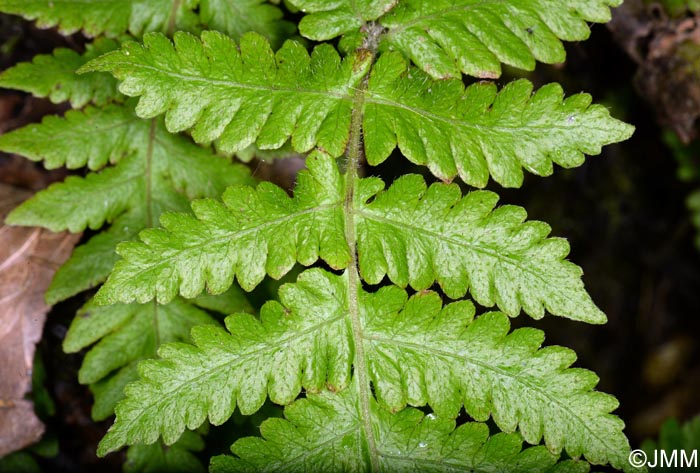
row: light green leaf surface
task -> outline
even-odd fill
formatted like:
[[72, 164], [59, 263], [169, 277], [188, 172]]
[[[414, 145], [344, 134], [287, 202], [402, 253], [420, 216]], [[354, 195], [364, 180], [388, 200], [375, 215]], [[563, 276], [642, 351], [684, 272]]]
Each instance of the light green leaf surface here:
[[380, 19], [380, 23], [388, 30], [382, 40], [386, 48], [399, 50], [434, 78], [460, 77], [460, 72], [480, 78], [498, 78], [501, 73], [501, 62], [526, 70], [534, 69], [536, 60], [547, 63], [564, 62], [565, 50], [560, 40], [578, 41], [587, 39], [590, 33], [589, 23], [605, 23], [611, 19], [610, 7], [621, 5], [622, 0], [432, 0], [401, 0], [391, 12]]
[[80, 31], [92, 37], [104, 34], [114, 37], [127, 32], [137, 36], [150, 31], [167, 32], [172, 29], [192, 29], [199, 22], [192, 10], [197, 6], [198, 0], [27, 0], [0, 0], [0, 12], [20, 15], [29, 20], [36, 20], [37, 25], [42, 28], [57, 27], [62, 34], [70, 34]]
[[[119, 166], [107, 168], [100, 172], [88, 174], [85, 178], [71, 175], [63, 182], [54, 184], [15, 209], [6, 220], [11, 225], [42, 226], [56, 232], [68, 230], [74, 233], [82, 231], [87, 227], [95, 230], [125, 212], [137, 197], [139, 202], [146, 201], [145, 188], [142, 184], [145, 168], [136, 155], [122, 160]], [[139, 207], [137, 211], [145, 211]]]
[[357, 31], [368, 22], [375, 20], [390, 10], [397, 4], [398, 0], [291, 0], [291, 3], [305, 13], [299, 24], [300, 33], [310, 39], [320, 41], [330, 40], [339, 35]]
[[349, 134], [351, 111], [351, 94], [368, 70], [371, 60], [370, 55], [353, 55], [343, 60], [330, 45], [319, 45], [311, 55], [298, 43], [289, 41], [275, 54], [262, 36], [252, 33], [244, 35], [238, 46], [232, 39], [217, 32], [204, 31], [200, 39], [185, 33], [177, 33], [172, 44], [163, 34], [145, 35], [143, 44], [126, 42], [121, 49], [90, 62], [83, 71], [109, 71], [122, 81], [119, 90], [129, 96], [141, 96], [136, 112], [141, 118], [150, 118], [165, 113], [167, 130], [174, 132], [191, 129], [194, 140], [203, 144], [217, 139], [217, 147], [227, 153], [242, 150], [255, 143], [261, 149], [279, 149], [290, 137], [295, 150], [305, 153], [317, 145], [336, 157], [344, 152]]
[[[159, 120], [142, 121], [126, 106], [113, 105], [102, 109], [87, 109], [83, 112], [72, 111], [64, 118], [47, 117], [41, 125], [32, 125], [0, 137], [0, 148], [36, 159], [44, 159], [48, 168], [65, 164], [72, 168], [87, 165], [95, 170], [110, 160], [116, 165], [82, 177], [73, 176], [40, 192], [17, 208], [8, 216], [7, 222], [11, 224], [42, 226], [53, 231], [69, 230], [75, 233], [89, 227], [96, 230], [108, 222], [113, 224], [111, 231], [93, 237], [85, 250], [77, 250], [52, 285], [49, 298], [53, 301], [64, 298], [91, 287], [105, 278], [115, 259], [114, 247], [120, 240], [133, 238], [141, 230], [152, 225], [164, 210], [187, 210], [189, 198], [219, 195], [228, 185], [252, 183], [248, 170], [195, 145], [185, 138], [169, 134]], [[52, 136], [61, 136], [60, 145], [54, 143]], [[94, 255], [91, 250], [100, 250]]]
[[199, 0], [199, 13], [204, 29], [216, 30], [235, 38], [239, 38], [249, 32], [256, 32], [268, 38], [273, 45], [277, 47], [295, 31], [295, 26], [291, 23], [282, 19], [283, 13], [280, 8], [263, 0]]
[[93, 395], [94, 401], [91, 411], [91, 418], [96, 421], [108, 419], [113, 416], [116, 405], [124, 398], [124, 392], [127, 385], [138, 379], [137, 364], [133, 363], [128, 365], [117, 371], [112, 375], [106, 377], [101, 380], [91, 384], [89, 387]]
[[606, 318], [590, 299], [581, 282], [581, 268], [565, 260], [570, 248], [565, 240], [547, 237], [551, 228], [542, 222], [525, 222], [526, 214], [521, 207], [507, 206], [496, 209], [497, 196], [489, 192], [474, 192], [464, 198], [456, 185], [436, 184], [427, 189], [423, 178], [415, 175], [405, 176], [384, 192], [381, 180], [374, 178], [359, 180], [354, 205], [344, 206], [342, 179], [332, 158], [314, 152], [307, 160], [308, 170], [300, 172], [294, 198], [289, 198], [283, 190], [270, 184], [261, 184], [257, 190], [231, 188], [224, 195], [224, 204], [207, 200], [193, 203], [194, 216], [168, 213], [160, 220], [165, 228], [141, 233], [142, 242], [125, 243], [118, 248], [122, 259], [97, 297], [101, 303], [147, 301], [155, 298], [164, 303], [179, 294], [190, 298], [207, 289], [211, 293], [223, 292], [236, 278], [249, 291], [267, 274], [279, 278], [291, 269], [296, 260], [307, 266], [320, 258], [336, 269], [344, 268], [349, 262], [343, 217], [344, 212], [353, 212], [360, 270], [364, 280], [377, 285], [386, 274], [396, 284], [422, 291], [437, 281], [449, 297], [462, 298], [468, 290], [478, 302], [486, 306], [496, 305], [511, 316], [517, 315], [522, 307], [533, 318], [542, 318], [545, 309], [556, 315], [599, 324]]
[[145, 243], [124, 243], [117, 249], [124, 259], [118, 263], [108, 281], [101, 289], [98, 297], [101, 302], [132, 301], [145, 302], [156, 297], [162, 304], [171, 300], [179, 293], [188, 298], [198, 295], [206, 289], [210, 293], [217, 294], [226, 290], [236, 277], [243, 289], [251, 290], [268, 274], [277, 279], [288, 272], [296, 261], [308, 266], [321, 258], [336, 269], [345, 267], [350, 259], [343, 231], [343, 184], [334, 162], [316, 153], [308, 158], [307, 164], [312, 171], [299, 174], [294, 198], [290, 198], [282, 189], [270, 183], [263, 182], [255, 189], [248, 187], [231, 187], [222, 196], [223, 203], [212, 200], [195, 201], [192, 205], [193, 215], [169, 213], [161, 217], [162, 228], [142, 232], [140, 236]]
[[19, 154], [34, 161], [42, 161], [46, 169], [54, 169], [65, 166], [69, 169], [76, 169], [87, 166], [92, 171], [98, 170], [109, 164], [115, 164], [125, 156], [133, 155], [143, 141], [143, 136], [149, 125], [136, 117], [128, 106], [112, 105], [102, 108], [87, 107], [84, 111], [69, 110], [64, 117], [46, 115], [40, 124], [31, 124], [22, 128], [0, 135], [0, 150], [9, 153]]
[[[522, 440], [518, 434], [499, 434], [489, 437], [489, 427], [484, 424], [472, 422], [456, 426], [453, 420], [424, 414], [416, 409], [407, 409], [393, 415], [372, 403], [370, 419], [364, 419], [354, 389], [349, 389], [339, 394], [326, 392], [299, 400], [285, 409], [285, 419], [268, 419], [260, 426], [263, 438], [251, 437], [238, 440], [231, 448], [235, 456], [218, 456], [213, 458], [210, 473], [261, 472], [293, 471], [298, 472], [363, 472], [367, 471], [390, 472], [471, 472], [478, 473], [516, 471], [524, 473], [548, 473], [556, 462], [556, 457], [542, 447], [523, 448]], [[362, 422], [369, 422], [376, 437], [376, 449], [371, 453]], [[373, 453], [377, 460], [377, 469], [373, 470], [369, 457]]]
[[[196, 345], [166, 344], [158, 351], [162, 359], [145, 362], [139, 366], [141, 380], [127, 387], [127, 398], [117, 406], [117, 420], [99, 446], [101, 455], [130, 443], [152, 443], [161, 435], [166, 443], [173, 443], [186, 428], [195, 429], [208, 418], [216, 426], [229, 418], [237, 405], [244, 415], [257, 411], [268, 396], [279, 405], [292, 402], [303, 389], [309, 394], [328, 388], [335, 392], [350, 386], [352, 369], [367, 370], [379, 403], [395, 413], [408, 404], [418, 406], [429, 404], [440, 416], [455, 418], [463, 404], [470, 416], [483, 421], [491, 417], [502, 430], [510, 433], [518, 428], [528, 442], [537, 444], [542, 438], [553, 453], [565, 450], [574, 457], [583, 454], [590, 462], [621, 465], [628, 448], [621, 421], [609, 413], [618, 406], [615, 398], [592, 390], [599, 379], [589, 371], [568, 368], [575, 360], [574, 352], [557, 346], [540, 349], [544, 336], [538, 329], [520, 329], [509, 334], [508, 317], [499, 313], [486, 314], [473, 322], [474, 306], [466, 300], [443, 307], [438, 294], [424, 291], [409, 299], [403, 290], [391, 285], [371, 294], [359, 290], [358, 300], [349, 300], [348, 278], [313, 269], [301, 274], [296, 284], [282, 285], [279, 302], [268, 302], [263, 308], [259, 320], [245, 313], [226, 318], [227, 331], [214, 327], [195, 327], [191, 335]], [[357, 359], [358, 353], [364, 353], [364, 359]]]
[[465, 183], [484, 188], [490, 176], [502, 186], [519, 187], [523, 181], [523, 169], [541, 176], [552, 175], [554, 163], [567, 168], [579, 166], [584, 162], [584, 154], [598, 155], [603, 145], [621, 141], [630, 137], [635, 128], [613, 118], [605, 107], [591, 104], [590, 94], [578, 94], [564, 99], [563, 89], [557, 84], [546, 85], [534, 93], [532, 84], [526, 80], [511, 82], [499, 92], [493, 83], [475, 84], [465, 89], [461, 80], [435, 81], [408, 65], [399, 54], [388, 54], [380, 57], [371, 74], [364, 113], [365, 150], [369, 164], [376, 165], [384, 161], [396, 146], [412, 162], [428, 166], [432, 173], [443, 180], [450, 180], [458, 174]]
[[82, 55], [72, 50], [64, 48], [58, 48], [50, 55], [36, 55], [31, 62], [20, 63], [0, 73], [0, 87], [28, 92], [38, 97], [47, 97], [54, 103], [69, 101], [74, 108], [79, 108], [91, 102], [101, 106], [118, 98], [117, 84], [113, 77], [106, 74], [77, 75], [75, 71], [91, 60], [118, 48], [119, 43], [110, 39], [99, 38], [93, 42], [86, 45], [86, 52]]
[[428, 289], [436, 280], [449, 298], [458, 299], [464, 296], [468, 288], [473, 298], [480, 304], [487, 307], [497, 306], [511, 316], [519, 315], [521, 308], [535, 319], [543, 318], [546, 310], [552, 314], [591, 323], [605, 323], [606, 317], [595, 305], [584, 288], [581, 269], [565, 259], [570, 249], [565, 239], [548, 237], [551, 229], [546, 223], [526, 220], [527, 214], [523, 208], [515, 206], [495, 207], [499, 196], [489, 191], [475, 191], [463, 197], [458, 185], [434, 184], [428, 188], [423, 178], [417, 175], [406, 175], [395, 181], [389, 189], [383, 190], [384, 184], [378, 179], [364, 179], [358, 185], [356, 208], [357, 241], [360, 272], [364, 281], [378, 285], [387, 274], [392, 282], [404, 287], [408, 285], [417, 290]]

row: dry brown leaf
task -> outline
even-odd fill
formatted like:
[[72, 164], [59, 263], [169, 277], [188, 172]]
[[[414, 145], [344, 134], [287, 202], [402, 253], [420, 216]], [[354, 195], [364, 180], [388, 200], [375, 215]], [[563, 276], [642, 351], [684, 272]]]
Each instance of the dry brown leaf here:
[[[33, 403], [24, 398], [31, 388], [31, 376], [35, 346], [41, 337], [48, 307], [44, 301], [44, 294], [57, 268], [67, 259], [81, 235], [59, 234], [36, 228], [6, 226], [0, 223], [0, 457], [34, 443], [42, 436], [44, 426], [34, 413]], [[13, 208], [32, 194], [0, 183], [0, 222], [4, 221], [5, 215]]]

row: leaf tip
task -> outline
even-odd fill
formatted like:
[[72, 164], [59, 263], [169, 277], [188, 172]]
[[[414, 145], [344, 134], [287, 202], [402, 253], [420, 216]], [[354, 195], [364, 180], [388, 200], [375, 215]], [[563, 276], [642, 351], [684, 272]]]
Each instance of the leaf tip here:
[[96, 453], [99, 458], [103, 458], [109, 454], [116, 451], [125, 445], [125, 442], [118, 437], [114, 432], [114, 425], [107, 433], [99, 443], [97, 449]]

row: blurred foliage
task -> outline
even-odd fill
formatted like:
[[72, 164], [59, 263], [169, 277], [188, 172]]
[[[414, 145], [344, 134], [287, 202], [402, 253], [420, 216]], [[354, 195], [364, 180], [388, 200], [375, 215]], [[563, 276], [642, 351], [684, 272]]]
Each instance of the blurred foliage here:
[[700, 11], [700, 0], [645, 0], [645, 3], [650, 6], [654, 5], [658, 5], [664, 8], [669, 15], [675, 17], [681, 16], [689, 12], [696, 12]]
[[[695, 453], [697, 459], [697, 451], [700, 450], [700, 415], [681, 425], [674, 419], [670, 419], [664, 423], [660, 431], [658, 440], [648, 440], [643, 443], [642, 448], [649, 458], [654, 458], [654, 451], [663, 451], [669, 454], [676, 450], [680, 455], [680, 451], [684, 451], [689, 458]], [[652, 473], [679, 471], [678, 468], [666, 467], [649, 468]]]
[[[700, 140], [696, 140], [692, 142], [687, 146], [682, 143], [675, 133], [666, 130], [663, 135], [663, 140], [672, 152], [678, 164], [677, 176], [680, 181], [700, 186]], [[686, 204], [690, 214], [690, 219], [697, 230], [695, 238], [696, 245], [700, 250], [700, 188], [691, 193], [686, 200]]]
[[0, 458], [0, 473], [41, 473], [41, 469], [30, 453], [23, 451], [13, 453], [2, 458]]

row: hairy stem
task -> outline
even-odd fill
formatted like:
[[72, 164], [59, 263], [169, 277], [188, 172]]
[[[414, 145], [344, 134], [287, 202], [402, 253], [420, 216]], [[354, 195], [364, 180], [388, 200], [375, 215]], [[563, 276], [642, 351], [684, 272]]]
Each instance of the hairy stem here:
[[[366, 361], [363, 343], [363, 328], [360, 318], [358, 288], [360, 284], [358, 264], [355, 225], [354, 196], [359, 167], [361, 163], [363, 154], [362, 131], [363, 108], [369, 77], [365, 77], [353, 96], [353, 105], [350, 138], [346, 152], [344, 212], [345, 220], [345, 237], [351, 256], [351, 262], [346, 271], [348, 287], [347, 292], [348, 308], [352, 327], [354, 347], [354, 372], [358, 388], [362, 425], [367, 440], [372, 471], [379, 471], [379, 456], [371, 424], [371, 387], [369, 377], [369, 371]], [[371, 50], [365, 53], [372, 54]]]
[[153, 182], [152, 184], [153, 176], [152, 162], [153, 158], [156, 129], [157, 124], [156, 119], [152, 119], [150, 124], [144, 174], [145, 184], [146, 212], [146, 222], [147, 228], [153, 227], [154, 223], [153, 200], [152, 192]]
[[[157, 121], [153, 118], [150, 124], [148, 140], [148, 144], [145, 167], [145, 176], [146, 220], [147, 228], [151, 228], [154, 224], [153, 194], [153, 159]], [[155, 298], [152, 303], [153, 314], [152, 315], [152, 321], [155, 338], [154, 351], [154, 356], [157, 355], [157, 351], [160, 344], [160, 333], [158, 315], [158, 305]]]

